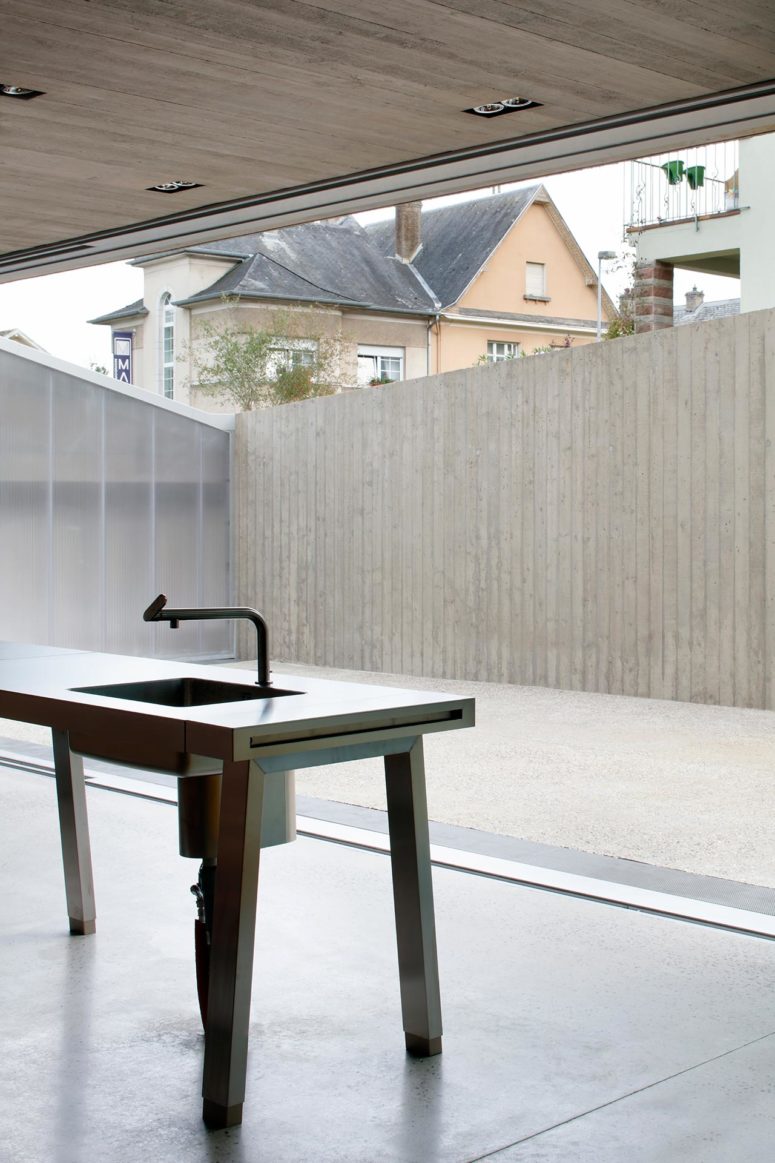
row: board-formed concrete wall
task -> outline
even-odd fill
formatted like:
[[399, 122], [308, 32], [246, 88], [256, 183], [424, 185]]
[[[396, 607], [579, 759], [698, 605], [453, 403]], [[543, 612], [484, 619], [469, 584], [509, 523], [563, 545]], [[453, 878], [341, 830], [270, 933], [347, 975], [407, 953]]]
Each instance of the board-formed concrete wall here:
[[269, 618], [274, 658], [388, 672], [550, 686], [756, 707], [775, 707], [775, 311], [767, 311], [292, 405], [238, 417], [236, 447], [237, 580], [240, 601], [263, 608]]

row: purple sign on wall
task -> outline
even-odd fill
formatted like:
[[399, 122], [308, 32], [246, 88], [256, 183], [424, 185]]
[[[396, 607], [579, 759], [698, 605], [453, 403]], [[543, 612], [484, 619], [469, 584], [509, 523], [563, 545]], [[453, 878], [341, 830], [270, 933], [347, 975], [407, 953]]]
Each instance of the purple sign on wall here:
[[114, 331], [112, 335], [113, 351], [113, 377], [121, 382], [132, 383], [132, 349], [133, 331]]

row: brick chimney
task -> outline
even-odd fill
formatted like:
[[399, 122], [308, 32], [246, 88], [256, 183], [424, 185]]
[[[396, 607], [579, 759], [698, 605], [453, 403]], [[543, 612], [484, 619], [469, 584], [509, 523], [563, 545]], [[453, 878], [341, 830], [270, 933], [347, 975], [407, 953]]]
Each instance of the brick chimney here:
[[411, 263], [416, 256], [421, 246], [421, 215], [422, 201], [415, 201], [395, 206], [395, 252], [396, 258], [405, 263]]
[[700, 306], [701, 306], [704, 300], [704, 292], [699, 290], [695, 286], [685, 296], [687, 312], [693, 312]]

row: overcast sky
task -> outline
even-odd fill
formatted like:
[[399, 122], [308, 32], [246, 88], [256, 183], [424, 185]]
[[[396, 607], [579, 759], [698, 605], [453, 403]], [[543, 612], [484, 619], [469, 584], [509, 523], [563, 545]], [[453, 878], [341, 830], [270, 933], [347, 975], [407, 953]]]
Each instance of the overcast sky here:
[[[110, 327], [89, 325], [87, 320], [130, 303], [143, 295], [142, 271], [125, 263], [116, 263], [0, 285], [0, 331], [18, 327], [50, 353], [85, 367], [95, 364], [110, 367]], [[623, 203], [626, 162], [543, 179], [546, 187], [595, 270], [599, 250], [623, 250], [623, 223], [627, 213]], [[675, 299], [682, 303], [686, 292], [696, 283], [709, 301], [739, 295], [739, 281], [675, 271]], [[611, 264], [608, 270], [604, 265], [603, 284], [615, 300], [627, 282], [626, 272]], [[441, 205], [492, 194], [492, 188], [435, 200], [425, 205]], [[392, 215], [392, 209], [358, 215], [362, 222]], [[525, 182], [501, 187], [504, 191], [535, 183]]]

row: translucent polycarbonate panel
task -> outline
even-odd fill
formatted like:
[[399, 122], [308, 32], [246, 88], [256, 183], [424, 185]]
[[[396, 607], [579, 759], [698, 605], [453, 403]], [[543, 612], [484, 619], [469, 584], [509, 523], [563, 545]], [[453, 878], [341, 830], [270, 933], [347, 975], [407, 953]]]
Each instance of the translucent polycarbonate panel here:
[[[200, 435], [202, 443], [202, 541], [200, 583], [200, 596], [203, 605], [219, 605], [222, 591], [223, 563], [231, 560], [230, 487], [230, 464], [229, 445], [222, 440], [223, 432], [202, 427]], [[205, 654], [234, 649], [232, 628], [215, 622], [202, 623], [202, 649]], [[228, 647], [223, 641], [224, 628], [228, 635]]]
[[[12, 640], [46, 641], [49, 630], [50, 557], [49, 492], [50, 385], [48, 375], [41, 376], [38, 366], [25, 364], [0, 351], [0, 530], [3, 566], [0, 570], [0, 609], [2, 613], [3, 637]], [[11, 366], [14, 375], [7, 374]]]
[[[154, 417], [155, 427], [154, 457], [155, 473], [155, 576], [158, 583], [154, 592], [166, 593], [171, 607], [196, 607], [204, 604], [200, 599], [200, 570], [193, 567], [201, 561], [201, 455], [199, 426], [189, 422], [181, 425], [176, 414], [156, 412]], [[163, 655], [194, 656], [201, 654], [202, 622], [182, 622], [176, 631], [165, 625], [157, 628], [157, 651]]]
[[140, 400], [0, 346], [0, 527], [4, 567], [0, 574], [0, 638], [144, 655], [172, 657], [229, 656], [233, 651], [233, 627], [227, 622], [185, 623], [176, 631], [142, 622], [142, 611], [160, 591], [176, 606], [229, 605], [231, 599], [229, 537], [230, 434], [160, 406], [156, 399]]
[[59, 376], [54, 386], [52, 456], [52, 538], [51, 583], [52, 620], [56, 633], [65, 628], [69, 640], [86, 649], [98, 650], [103, 648], [105, 618], [103, 569], [104, 563], [102, 392], [66, 376]]
[[154, 645], [154, 629], [141, 619], [142, 612], [156, 592], [154, 588], [153, 445], [153, 417], [155, 409], [137, 406], [136, 401], [117, 393], [105, 394], [105, 442], [106, 624], [106, 649], [110, 651], [128, 650], [141, 655], [152, 653]]

